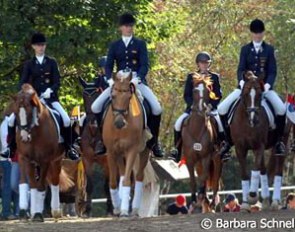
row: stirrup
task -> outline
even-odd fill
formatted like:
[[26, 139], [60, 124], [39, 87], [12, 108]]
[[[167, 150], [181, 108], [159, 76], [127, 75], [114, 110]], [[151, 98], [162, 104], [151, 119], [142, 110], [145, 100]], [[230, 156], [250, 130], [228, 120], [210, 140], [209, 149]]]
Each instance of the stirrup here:
[[66, 154], [68, 158], [69, 158], [74, 161], [80, 160], [80, 157], [78, 152], [72, 147], [70, 147], [67, 152]]
[[152, 149], [154, 156], [158, 158], [162, 158], [164, 156], [162, 148], [160, 144], [161, 143], [156, 143], [153, 147]]
[[281, 141], [280, 141], [276, 143], [275, 148], [275, 153], [276, 155], [280, 155], [284, 156], [286, 153], [286, 149], [285, 144]]

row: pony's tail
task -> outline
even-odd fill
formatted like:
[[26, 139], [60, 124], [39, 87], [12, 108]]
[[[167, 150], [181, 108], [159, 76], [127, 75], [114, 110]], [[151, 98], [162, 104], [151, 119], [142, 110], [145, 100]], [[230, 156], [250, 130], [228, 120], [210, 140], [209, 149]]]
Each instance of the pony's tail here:
[[71, 188], [75, 186], [75, 183], [72, 179], [67, 173], [62, 166], [61, 171], [59, 177], [59, 182], [60, 192], [66, 192]]

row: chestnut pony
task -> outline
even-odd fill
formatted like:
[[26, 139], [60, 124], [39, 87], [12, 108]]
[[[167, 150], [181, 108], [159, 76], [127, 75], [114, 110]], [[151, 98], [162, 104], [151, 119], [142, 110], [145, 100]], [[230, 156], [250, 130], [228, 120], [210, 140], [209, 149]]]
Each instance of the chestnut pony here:
[[[19, 191], [20, 189], [20, 220], [28, 220], [27, 212], [29, 203], [28, 196], [29, 187], [31, 197], [30, 204], [32, 220], [39, 222], [44, 221], [42, 213], [44, 204], [45, 190], [48, 182], [50, 185], [52, 198], [51, 199], [51, 206], [52, 216], [56, 219], [61, 216], [59, 194], [59, 187], [60, 181], [64, 184], [72, 184], [70, 179], [67, 179], [65, 172], [61, 172], [61, 166], [64, 150], [62, 144], [59, 144], [59, 136], [53, 119], [47, 107], [41, 102], [32, 86], [28, 84], [24, 84], [21, 90], [14, 98], [14, 103], [13, 111], [15, 115], [17, 128], [16, 139], [19, 156], [20, 174], [21, 172]], [[64, 187], [65, 189], [70, 186]], [[29, 185], [27, 184], [28, 179]]]
[[[137, 169], [134, 173], [135, 183], [134, 195], [132, 205], [132, 215], [138, 216], [138, 211], [140, 207], [140, 203], [142, 198], [143, 188], [144, 170], [147, 164], [149, 157], [149, 151], [146, 147], [147, 136], [144, 123], [143, 111], [140, 105], [139, 99], [136, 95], [136, 88], [131, 82], [132, 76], [131, 72], [120, 71], [113, 76], [114, 84], [111, 91], [111, 104], [107, 110], [103, 125], [103, 138], [107, 151], [107, 156], [110, 173], [110, 191], [115, 214], [120, 214], [120, 216], [125, 217], [129, 215], [129, 204], [131, 185], [131, 173], [137, 165]], [[117, 182], [118, 170], [120, 177], [120, 184], [118, 189]]]
[[[211, 109], [209, 105], [210, 100], [210, 96], [214, 95], [211, 90], [212, 84], [210, 77], [206, 77], [197, 73], [195, 73], [193, 77], [194, 86], [193, 95], [193, 102], [192, 111], [190, 115], [184, 123], [182, 131], [182, 139], [183, 143], [182, 150], [183, 158], [186, 162], [190, 177], [191, 197], [192, 202], [195, 203], [198, 208], [202, 208], [202, 212], [214, 211], [216, 198], [218, 193], [220, 176], [222, 171], [222, 163], [219, 155], [216, 154], [219, 147], [218, 143], [217, 130], [218, 130], [216, 121], [210, 115]], [[206, 195], [208, 189], [213, 189], [213, 199], [210, 205]], [[198, 177], [198, 199], [196, 199], [196, 188], [197, 188], [195, 176], [195, 170], [197, 171]]]

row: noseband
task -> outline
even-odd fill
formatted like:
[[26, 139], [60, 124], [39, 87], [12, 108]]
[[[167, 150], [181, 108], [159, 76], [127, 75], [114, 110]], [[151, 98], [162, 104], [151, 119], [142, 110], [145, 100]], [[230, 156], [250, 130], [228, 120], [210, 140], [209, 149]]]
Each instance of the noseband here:
[[[124, 116], [128, 115], [129, 111], [129, 105], [127, 109], [118, 109], [113, 106], [113, 101], [111, 105], [112, 109], [112, 110], [115, 116], [121, 115]], [[120, 93], [126, 93], [130, 92], [132, 94], [134, 91], [133, 92], [134, 88], [132, 85], [131, 85], [129, 89], [121, 89], [113, 86], [112, 91], [115, 90]]]

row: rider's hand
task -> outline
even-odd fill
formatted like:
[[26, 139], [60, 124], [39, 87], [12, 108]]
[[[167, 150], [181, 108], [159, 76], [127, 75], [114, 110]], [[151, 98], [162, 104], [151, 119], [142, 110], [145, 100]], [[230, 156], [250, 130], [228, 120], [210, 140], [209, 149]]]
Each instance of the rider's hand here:
[[271, 86], [271, 85], [267, 83], [265, 84], [264, 85], [264, 92], [268, 92], [270, 90]]
[[133, 83], [136, 87], [136, 85], [141, 84], [141, 82], [140, 78], [136, 77], [134, 78], [132, 78], [131, 83]]
[[112, 87], [114, 83], [113, 79], [111, 78], [107, 80], [109, 87]]
[[52, 88], [47, 88], [46, 90], [42, 95], [44, 99], [49, 99], [51, 95], [52, 92], [54, 92], [50, 89]]
[[239, 85], [242, 90], [243, 88], [243, 87], [245, 83], [245, 81], [244, 80], [240, 80]]

